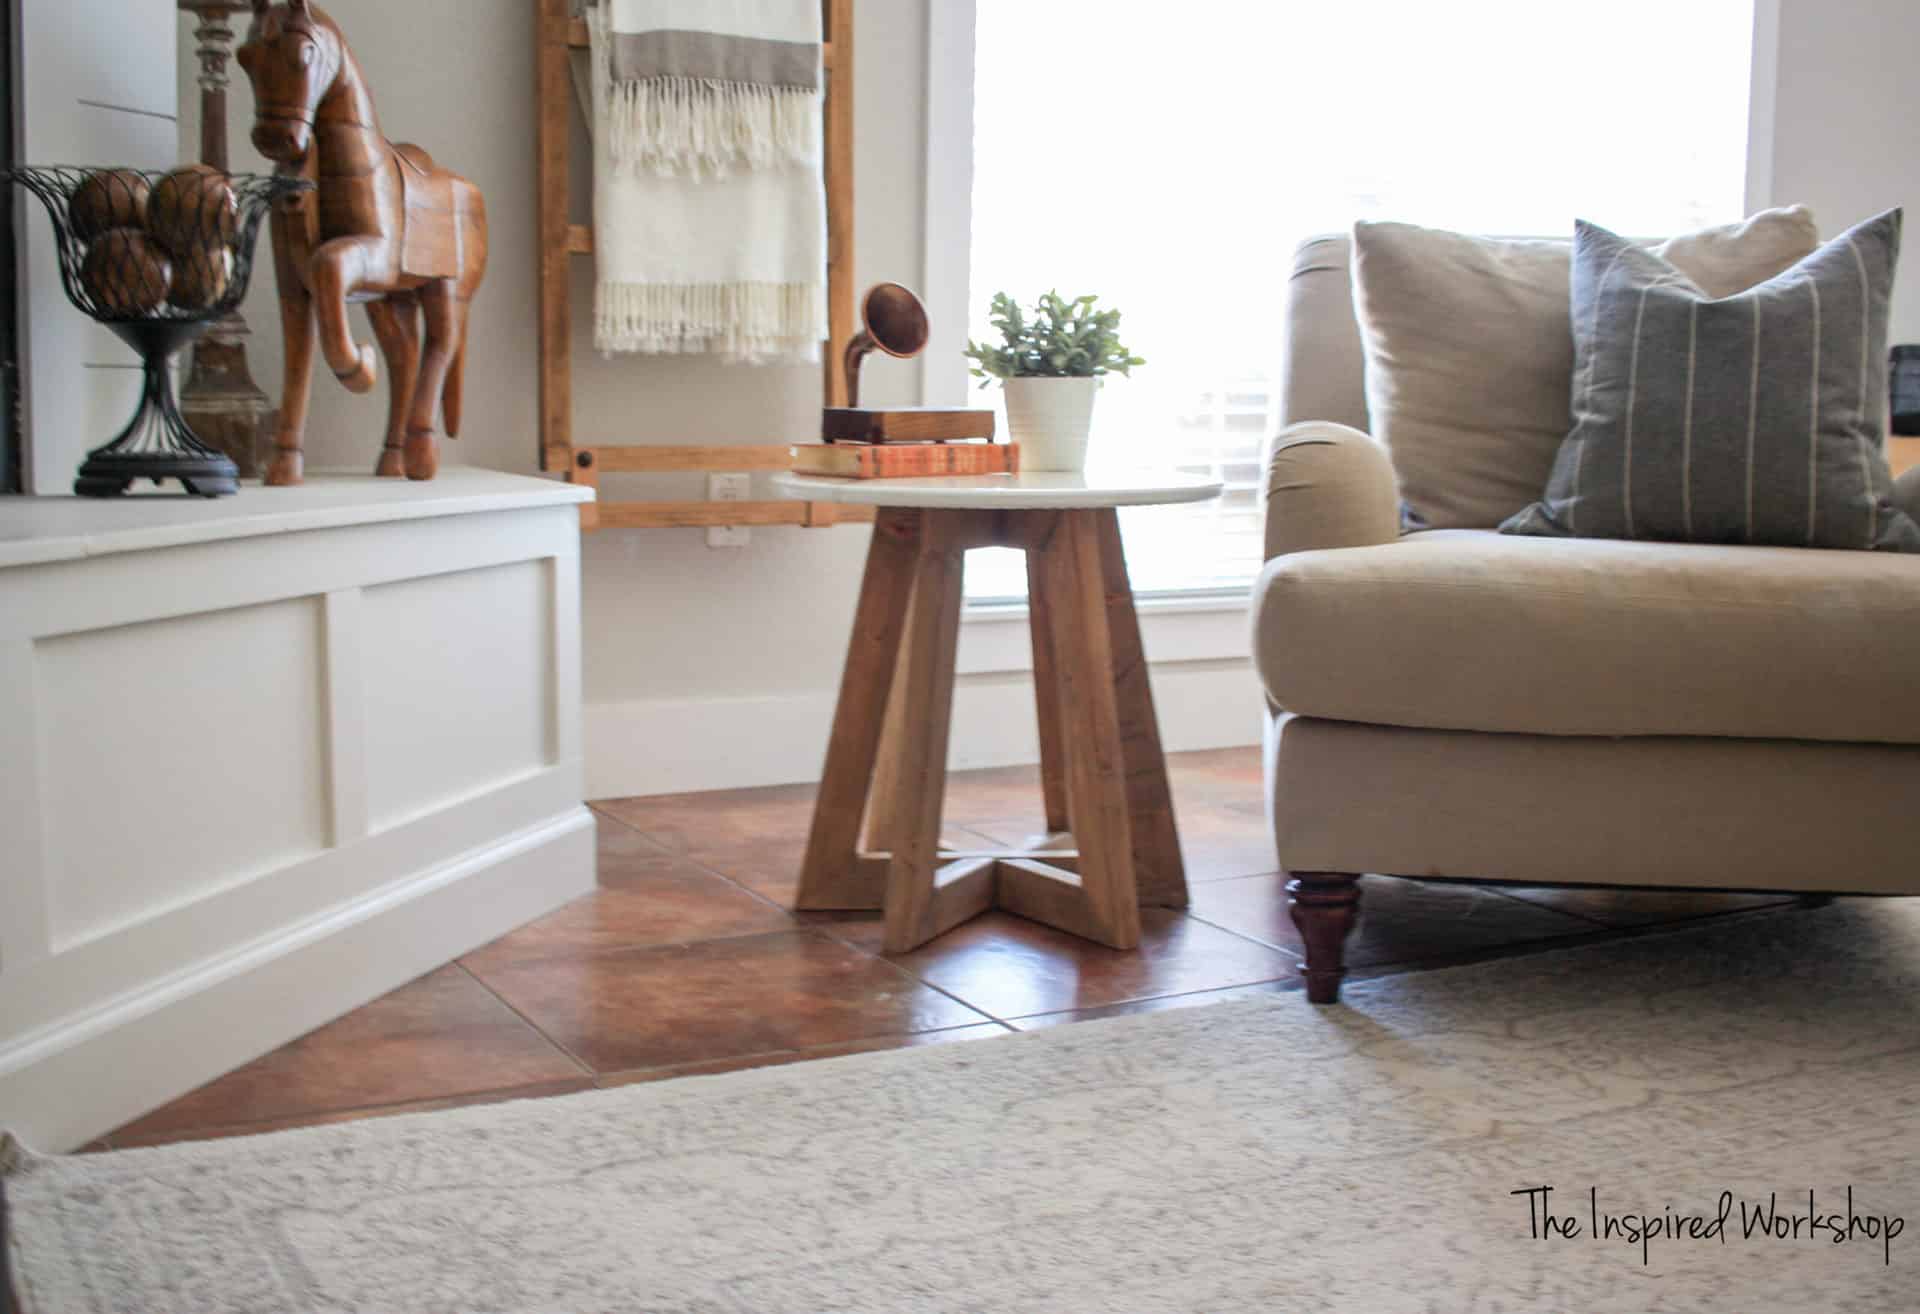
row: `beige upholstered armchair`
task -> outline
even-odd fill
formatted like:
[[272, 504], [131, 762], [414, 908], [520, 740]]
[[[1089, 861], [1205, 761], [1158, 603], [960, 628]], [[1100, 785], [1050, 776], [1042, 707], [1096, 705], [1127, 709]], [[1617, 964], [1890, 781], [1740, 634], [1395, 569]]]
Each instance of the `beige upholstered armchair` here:
[[[1353, 307], [1346, 237], [1304, 243], [1290, 283], [1280, 431], [1269, 458], [1265, 567], [1255, 588], [1255, 659], [1271, 704], [1265, 769], [1278, 855], [1305, 944], [1309, 999], [1337, 999], [1344, 941], [1360, 907], [1359, 873], [1552, 884], [1920, 894], [1920, 558], [1889, 553], [1514, 537], [1483, 529], [1400, 533], [1395, 476], [1387, 452], [1369, 436], [1361, 344]], [[1920, 510], [1920, 470], [1898, 484], [1902, 504]]]

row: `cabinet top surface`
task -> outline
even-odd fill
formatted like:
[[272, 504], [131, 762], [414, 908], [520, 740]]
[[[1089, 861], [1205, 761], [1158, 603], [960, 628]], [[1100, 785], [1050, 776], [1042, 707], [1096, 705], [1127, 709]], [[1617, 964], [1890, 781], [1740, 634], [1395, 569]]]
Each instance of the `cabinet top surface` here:
[[1094, 469], [1083, 472], [1028, 471], [1017, 474], [915, 478], [845, 479], [787, 473], [774, 475], [772, 485], [784, 496], [803, 500], [903, 507], [966, 509], [1092, 509], [1208, 500], [1219, 495], [1224, 485], [1218, 480], [1166, 470]]
[[590, 489], [560, 482], [467, 467], [444, 468], [435, 480], [419, 482], [354, 474], [317, 474], [297, 488], [267, 488], [249, 482], [235, 495], [218, 499], [139, 494], [103, 499], [70, 497], [0, 497], [0, 569], [221, 540], [403, 520], [576, 503], [592, 500]]

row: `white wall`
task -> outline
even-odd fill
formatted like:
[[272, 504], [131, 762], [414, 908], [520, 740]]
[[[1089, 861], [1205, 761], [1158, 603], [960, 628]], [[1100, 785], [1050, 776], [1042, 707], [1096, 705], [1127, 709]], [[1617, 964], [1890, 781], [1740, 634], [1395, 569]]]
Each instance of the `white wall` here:
[[[868, 533], [861, 527], [828, 529], [756, 528], [746, 549], [709, 550], [700, 531], [605, 531], [586, 537], [583, 578], [588, 789], [591, 796], [811, 780], [819, 770]], [[529, 473], [536, 468], [537, 326], [532, 0], [332, 0], [328, 5], [365, 66], [388, 136], [414, 141], [479, 184], [488, 200], [493, 256], [475, 311], [465, 438], [448, 445], [446, 459]], [[598, 358], [591, 348], [592, 261], [574, 262], [576, 434], [581, 442], [764, 442], [807, 439], [817, 433], [821, 375], [816, 367], [739, 367], [701, 359]], [[924, 272], [926, 64], [930, 0], [864, 0], [856, 6], [856, 287], [887, 278], [915, 284]], [[952, 753], [961, 766], [1034, 759], [1029, 684], [1024, 673], [981, 670], [963, 678]], [[1190, 664], [1164, 681], [1167, 695], [1196, 688], [1205, 704], [1166, 731], [1172, 748], [1256, 742], [1260, 720], [1257, 690], [1245, 660]], [[319, 370], [308, 468], [371, 468], [382, 438], [384, 396], [350, 397]], [[255, 376], [277, 396], [279, 363], [271, 277], [262, 277], [249, 298]], [[917, 403], [920, 369], [877, 357], [862, 378], [872, 403]], [[602, 497], [705, 496], [699, 477], [611, 477], [602, 484]], [[248, 143], [252, 96], [242, 80], [230, 96], [235, 168], [265, 168]], [[183, 81], [183, 140], [197, 141], [197, 101], [188, 72]], [[576, 177], [575, 218], [588, 216], [585, 170]], [[191, 41], [183, 23], [180, 66], [191, 70]], [[1219, 705], [1209, 692], [1223, 673], [1229, 698]]]
[[[1755, 125], [1752, 172], [1759, 201], [1772, 204], [1806, 203], [1812, 208], [1824, 234], [1833, 235], [1894, 205], [1909, 205], [1908, 223], [1920, 225], [1920, 168], [1920, 80], [1913, 77], [1912, 62], [1920, 46], [1920, 4], [1914, 0], [1760, 0], [1760, 38], [1756, 43]], [[1920, 227], [1907, 236], [1907, 254], [1893, 304], [1892, 335], [1895, 342], [1920, 341]]]
[[[29, 0], [21, 6], [22, 162], [36, 164], [107, 162], [145, 168], [167, 168], [176, 161], [177, 64], [169, 58], [174, 8], [147, 0]], [[141, 391], [138, 359], [131, 349], [74, 309], [62, 290], [50, 223], [38, 201], [24, 198], [21, 303], [25, 381], [25, 487], [39, 494], [70, 493], [76, 469], [87, 451], [114, 436], [131, 416]]]

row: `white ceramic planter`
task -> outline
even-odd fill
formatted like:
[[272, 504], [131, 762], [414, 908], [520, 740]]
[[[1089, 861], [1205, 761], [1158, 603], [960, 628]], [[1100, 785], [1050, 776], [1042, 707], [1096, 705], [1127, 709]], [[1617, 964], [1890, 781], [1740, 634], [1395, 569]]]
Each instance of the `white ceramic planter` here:
[[1004, 381], [1010, 438], [1019, 445], [1021, 470], [1078, 472], [1085, 469], [1091, 417], [1099, 382], [1095, 377], [1019, 377]]

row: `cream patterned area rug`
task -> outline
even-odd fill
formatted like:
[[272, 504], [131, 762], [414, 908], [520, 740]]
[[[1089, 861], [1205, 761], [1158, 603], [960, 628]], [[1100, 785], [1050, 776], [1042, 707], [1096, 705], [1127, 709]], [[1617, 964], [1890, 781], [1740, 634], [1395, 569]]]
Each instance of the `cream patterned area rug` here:
[[67, 1160], [13, 1155], [15, 1268], [32, 1314], [492, 1314], [824, 1314], [1282, 1312], [1694, 1311], [1894, 1314], [1920, 1309], [1920, 899], [1798, 910], [1475, 967], [1350, 984], [1347, 1007], [1317, 1010], [1293, 994], [924, 1050], [906, 1050], [591, 1094]]

